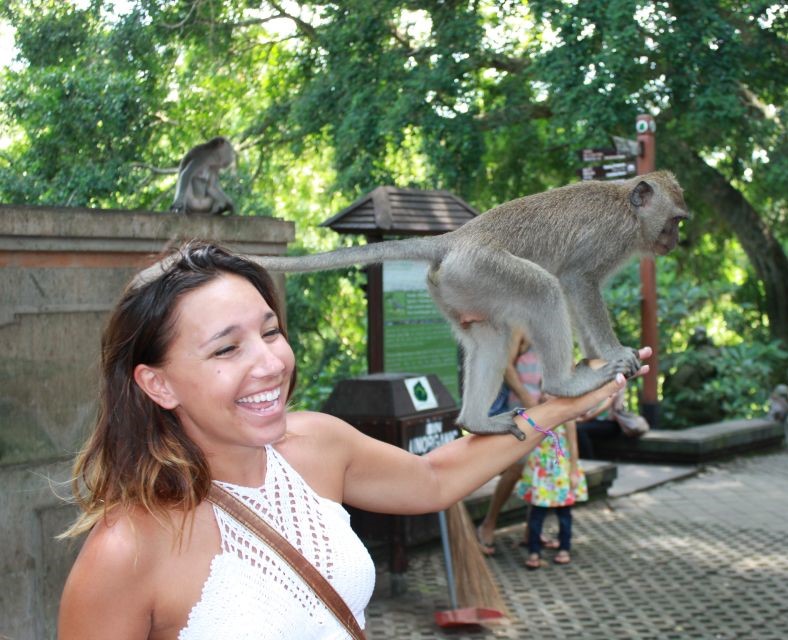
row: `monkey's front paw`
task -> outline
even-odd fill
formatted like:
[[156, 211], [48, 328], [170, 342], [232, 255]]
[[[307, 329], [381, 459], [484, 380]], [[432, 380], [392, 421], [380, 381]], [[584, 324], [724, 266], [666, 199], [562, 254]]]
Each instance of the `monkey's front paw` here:
[[641, 366], [641, 362], [638, 356], [638, 351], [627, 347], [622, 347], [610, 353], [606, 353], [604, 357], [607, 362], [608, 368], [612, 368], [617, 373], [622, 373], [628, 378], [636, 374], [639, 370]]

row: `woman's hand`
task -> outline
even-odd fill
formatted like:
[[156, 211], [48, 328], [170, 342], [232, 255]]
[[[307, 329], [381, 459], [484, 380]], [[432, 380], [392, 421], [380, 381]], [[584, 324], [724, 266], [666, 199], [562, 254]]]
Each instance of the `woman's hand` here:
[[[526, 437], [521, 441], [508, 434], [472, 435], [458, 438], [421, 456], [415, 456], [401, 449], [366, 436], [338, 419], [322, 414], [321, 420], [327, 427], [333, 424], [332, 441], [340, 443], [347, 460], [341, 499], [348, 504], [369, 511], [400, 514], [428, 513], [444, 509], [475, 490], [535, 448], [545, 438], [545, 430], [564, 424], [597, 405], [624, 388], [626, 381], [623, 375], [614, 380], [578, 398], [555, 398], [529, 409], [528, 415], [540, 429], [535, 429], [520, 415], [513, 416], [515, 421]], [[639, 357], [645, 359], [651, 355], [651, 348], [639, 350]], [[635, 375], [640, 376], [649, 370], [644, 365]], [[327, 433], [322, 426], [320, 432]]]
[[[568, 412], [566, 419], [575, 419], [582, 415], [590, 413], [601, 404], [609, 402], [615, 394], [624, 388], [627, 380], [622, 374], [618, 374], [616, 379], [595, 390], [576, 398], [564, 398], [550, 397], [549, 404]], [[638, 356], [642, 361], [652, 356], [652, 348], [644, 347], [638, 350]], [[638, 371], [628, 379], [633, 379], [646, 374], [649, 370], [649, 365], [642, 365]], [[606, 362], [598, 359], [589, 361], [589, 365], [594, 368], [602, 366]]]

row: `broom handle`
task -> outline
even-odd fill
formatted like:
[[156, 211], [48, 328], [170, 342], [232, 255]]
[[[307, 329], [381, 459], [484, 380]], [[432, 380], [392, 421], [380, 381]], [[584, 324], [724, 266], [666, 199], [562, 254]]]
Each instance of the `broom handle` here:
[[458, 606], [453, 566], [450, 547], [446, 517], [445, 511], [440, 511], [438, 514], [440, 529], [443, 550], [449, 590], [450, 604], [452, 609], [456, 610]]

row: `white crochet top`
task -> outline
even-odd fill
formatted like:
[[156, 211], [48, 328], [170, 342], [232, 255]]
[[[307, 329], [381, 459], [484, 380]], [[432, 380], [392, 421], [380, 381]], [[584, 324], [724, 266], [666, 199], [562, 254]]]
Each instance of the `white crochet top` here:
[[[191, 610], [186, 627], [180, 631], [179, 640], [255, 640], [293, 638], [322, 640], [347, 639], [349, 634], [323, 603], [288, 565], [259, 541], [255, 535], [214, 505], [214, 511], [221, 533], [222, 551], [214, 557], [199, 601]], [[364, 610], [372, 594], [375, 578], [374, 565], [365, 547], [350, 527], [350, 516], [339, 503], [318, 496], [272, 446], [267, 446], [267, 467], [264, 485], [256, 489], [218, 482], [239, 498], [285, 537], [324, 575], [349, 606], [362, 628], [365, 624]]]

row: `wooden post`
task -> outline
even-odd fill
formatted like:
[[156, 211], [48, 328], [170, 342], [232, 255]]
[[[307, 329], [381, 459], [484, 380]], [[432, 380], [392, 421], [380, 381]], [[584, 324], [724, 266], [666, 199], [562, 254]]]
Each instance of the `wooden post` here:
[[[384, 349], [383, 344], [384, 338], [383, 315], [383, 264], [371, 264], [366, 267], [367, 279], [367, 315], [368, 319], [367, 348], [368, 374], [384, 372]], [[366, 236], [369, 243], [381, 241], [379, 237]]]
[[[657, 323], [656, 269], [653, 256], [643, 256], [640, 262], [641, 290], [641, 344], [650, 346], [654, 352], [648, 362], [650, 369], [644, 380], [642, 395], [640, 401], [641, 413], [653, 428], [657, 428], [659, 420], [658, 381], [659, 369], [659, 337]], [[645, 114], [639, 114], [636, 119], [637, 140], [641, 149], [637, 159], [637, 174], [641, 175], [654, 171], [656, 167], [655, 140], [656, 125], [652, 116]]]

